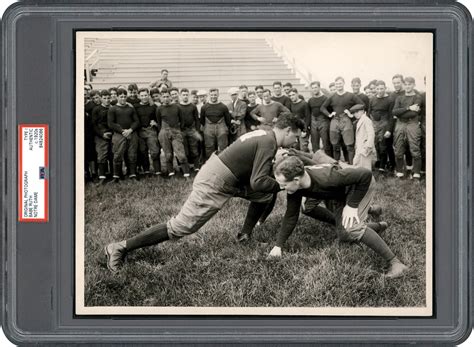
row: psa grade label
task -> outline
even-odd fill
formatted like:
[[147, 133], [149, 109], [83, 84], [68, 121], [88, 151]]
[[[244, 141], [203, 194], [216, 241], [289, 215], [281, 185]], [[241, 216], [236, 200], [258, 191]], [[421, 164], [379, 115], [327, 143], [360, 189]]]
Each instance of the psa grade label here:
[[18, 136], [18, 218], [19, 222], [48, 222], [48, 217], [48, 125], [42, 124], [20, 124]]

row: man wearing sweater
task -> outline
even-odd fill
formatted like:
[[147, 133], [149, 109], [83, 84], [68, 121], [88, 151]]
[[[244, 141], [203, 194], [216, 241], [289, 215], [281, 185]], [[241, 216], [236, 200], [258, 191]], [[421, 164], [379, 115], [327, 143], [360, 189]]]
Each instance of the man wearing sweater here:
[[109, 128], [114, 131], [112, 138], [113, 166], [113, 174], [114, 182], [118, 182], [122, 173], [122, 163], [126, 152], [128, 156], [128, 163], [127, 161], [129, 177], [136, 180], [137, 151], [138, 149], [138, 138], [136, 130], [139, 129], [140, 123], [134, 107], [127, 103], [127, 91], [124, 89], [119, 89], [117, 93], [117, 104], [110, 107], [107, 115]]
[[107, 167], [107, 163], [111, 150], [111, 145], [112, 131], [108, 125], [108, 113], [111, 101], [110, 93], [107, 89], [100, 92], [102, 104], [94, 108], [92, 115], [92, 122], [95, 135], [95, 147], [97, 155], [98, 173], [99, 179], [101, 184], [105, 183]]
[[315, 81], [311, 83], [312, 97], [308, 101], [308, 105], [310, 109], [311, 115], [311, 122], [310, 126], [311, 136], [311, 140], [313, 152], [315, 152], [320, 149], [320, 141], [322, 141], [323, 149], [327, 155], [332, 156], [332, 147], [329, 139], [329, 135], [330, 119], [326, 115], [321, 112], [321, 107], [327, 98], [322, 92], [319, 81]]
[[[288, 114], [279, 118], [272, 130], [257, 130], [243, 135], [221, 153], [215, 154], [205, 163], [193, 182], [193, 189], [177, 216], [173, 217], [166, 223], [156, 225], [135, 236], [123, 241], [109, 244], [105, 248], [108, 268], [112, 271], [117, 271], [122, 265], [126, 254], [133, 250], [180, 238], [195, 233], [204, 225], [233, 197], [241, 197], [251, 202], [244, 223], [237, 237], [239, 241], [248, 239], [253, 229], [271, 201], [275, 193], [279, 191], [279, 185], [272, 176], [272, 162], [279, 147], [289, 147], [293, 145], [304, 126], [295, 116]], [[211, 90], [211, 102], [216, 103], [216, 97]]]
[[264, 89], [262, 96], [262, 104], [258, 105], [250, 114], [252, 118], [260, 123], [260, 128], [267, 129], [271, 129], [276, 121], [277, 121], [278, 117], [285, 113], [290, 113], [290, 110], [278, 102], [272, 100], [270, 89]]
[[284, 106], [289, 109], [291, 105], [291, 102], [288, 96], [285, 95], [281, 92], [283, 92], [282, 87], [282, 83], [279, 81], [275, 81], [273, 84], [273, 93], [272, 100], [280, 103]]
[[[357, 104], [363, 104], [363, 102], [360, 98], [353, 94], [344, 90], [344, 80], [341, 76], [335, 79], [336, 92], [328, 97], [321, 107], [321, 112], [328, 117], [331, 118], [330, 129], [330, 141], [332, 145], [334, 158], [339, 161], [340, 157], [341, 148], [340, 141], [341, 137], [347, 149], [348, 155], [346, 159], [351, 165], [354, 157], [354, 129], [352, 121], [353, 117], [349, 110], [353, 106]], [[329, 111], [330, 108], [332, 112]]]
[[392, 116], [393, 100], [386, 92], [386, 86], [384, 81], [376, 81], [376, 96], [370, 99], [369, 108], [369, 112], [368, 112], [374, 126], [375, 134], [375, 145], [378, 161], [378, 171], [384, 173], [388, 168], [387, 166], [388, 162], [388, 156], [387, 149], [391, 144], [392, 132], [394, 120]]
[[200, 126], [199, 114], [196, 105], [189, 100], [189, 89], [183, 88], [180, 92], [181, 100], [179, 106], [182, 119], [182, 131], [185, 150], [188, 162], [194, 166], [194, 170], [198, 171], [200, 167], [199, 156], [200, 158], [199, 147], [203, 137], [199, 134]]
[[[366, 169], [347, 166], [344, 167], [337, 163], [317, 165], [305, 167], [302, 161], [295, 155], [281, 158], [275, 165], [275, 177], [281, 188], [287, 191], [287, 208], [279, 231], [277, 235], [277, 243], [270, 253], [269, 257], [281, 257], [281, 250], [296, 226], [299, 217], [300, 209], [305, 214], [313, 217], [312, 206], [318, 208], [317, 204], [312, 204], [312, 200], [319, 201], [323, 200], [334, 215], [333, 225], [339, 240], [349, 242], [361, 242], [370, 248], [383, 258], [390, 266], [385, 278], [395, 278], [401, 276], [408, 268], [395, 255], [384, 241], [371, 226], [365, 223], [369, 212], [372, 200], [375, 194], [375, 182], [370, 171]], [[308, 198], [302, 205], [303, 197]], [[329, 218], [326, 222], [331, 222]]]
[[202, 106], [200, 118], [202, 126], [204, 127], [204, 139], [206, 159], [210, 158], [213, 152], [218, 151], [218, 153], [222, 152], [228, 145], [228, 136], [231, 125], [231, 117], [228, 108], [223, 103], [218, 101], [219, 94], [219, 90], [213, 87], [209, 92], [209, 100], [206, 104]]
[[308, 134], [310, 131], [311, 119], [311, 115], [309, 107], [307, 102], [299, 98], [299, 94], [297, 88], [292, 88], [289, 92], [289, 96], [291, 101], [290, 110], [292, 114], [296, 116], [305, 123], [305, 130], [298, 139], [299, 145], [297, 148], [305, 152], [309, 152], [308, 145], [309, 141], [308, 140]]
[[413, 178], [420, 179], [421, 164], [421, 152], [420, 147], [421, 135], [421, 131], [419, 123], [419, 117], [423, 101], [421, 95], [414, 90], [415, 86], [415, 79], [412, 77], [405, 77], [405, 94], [397, 97], [393, 108], [392, 113], [396, 118], [394, 134], [394, 143], [397, 177], [404, 178], [404, 169], [405, 165], [404, 160], [405, 153], [409, 150], [413, 160]]
[[352, 79], [351, 83], [351, 87], [353, 91], [353, 93], [357, 96], [364, 102], [365, 107], [366, 111], [369, 107], [369, 97], [365, 94], [361, 92], [361, 79], [358, 77], [356, 77]]
[[158, 124], [156, 118], [157, 106], [153, 104], [150, 104], [150, 96], [147, 88], [142, 88], [137, 92], [141, 103], [134, 105], [140, 122], [140, 127], [138, 131], [139, 143], [139, 158], [138, 162], [142, 165], [145, 174], [150, 174], [150, 170], [149, 153], [152, 160], [154, 175], [161, 175], [161, 170], [160, 153], [161, 149], [159, 144], [157, 132], [158, 128]]
[[173, 159], [175, 155], [181, 165], [181, 167], [185, 178], [189, 177], [189, 166], [184, 146], [183, 140], [182, 129], [184, 124], [180, 108], [177, 104], [172, 102], [170, 94], [167, 90], [162, 90], [162, 104], [159, 108], [158, 106], [156, 115], [159, 132], [158, 139], [166, 157], [167, 171], [169, 177], [174, 176], [175, 172], [173, 166]]
[[256, 104], [257, 96], [255, 91], [249, 91], [248, 93], [248, 97], [249, 103], [247, 106], [246, 110], [246, 114], [244, 122], [245, 122], [247, 132], [253, 131], [257, 129], [259, 122], [252, 117], [251, 112], [258, 106], [257, 102]]

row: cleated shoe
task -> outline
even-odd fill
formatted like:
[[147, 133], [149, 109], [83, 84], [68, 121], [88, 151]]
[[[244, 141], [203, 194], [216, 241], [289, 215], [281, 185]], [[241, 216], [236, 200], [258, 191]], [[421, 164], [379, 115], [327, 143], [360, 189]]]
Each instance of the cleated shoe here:
[[385, 275], [385, 278], [390, 279], [392, 279], [400, 277], [408, 270], [408, 266], [404, 265], [399, 259], [395, 257], [391, 262], [390, 260], [390, 266], [388, 271]]
[[250, 235], [245, 233], [244, 234], [240, 233], [237, 236], [237, 241], [240, 243], [244, 243], [250, 241]]
[[104, 247], [106, 255], [107, 261], [107, 266], [110, 271], [115, 272], [119, 270], [123, 265], [125, 257], [127, 253], [126, 246], [126, 241], [122, 241], [117, 243], [111, 243]]

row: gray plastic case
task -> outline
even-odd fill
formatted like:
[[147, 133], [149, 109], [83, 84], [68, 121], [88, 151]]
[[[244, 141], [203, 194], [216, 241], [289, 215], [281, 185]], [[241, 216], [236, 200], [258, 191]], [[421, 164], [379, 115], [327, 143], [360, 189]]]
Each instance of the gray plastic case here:
[[[399, 343], [416, 342], [460, 343], [471, 330], [472, 295], [472, 239], [468, 234], [472, 221], [472, 207], [469, 202], [472, 194], [472, 122], [468, 114], [472, 95], [470, 60], [471, 34], [471, 17], [465, 8], [452, 2], [432, 3], [427, 1], [383, 2], [356, 2], [296, 1], [289, 4], [282, 1], [195, 1], [178, 0], [174, 1], [137, 2], [133, 4], [90, 1], [43, 1], [18, 3], [10, 7], [3, 20], [3, 112], [2, 124], [3, 204], [3, 322], [6, 335], [16, 343], [92, 342], [140, 343], [273, 343]], [[430, 31], [435, 34], [434, 147], [434, 315], [428, 318], [366, 317], [171, 317], [161, 316], [79, 317], [74, 314], [74, 223], [75, 219], [74, 186], [75, 169], [74, 80], [74, 31], [80, 30], [219, 30], [398, 31]], [[21, 123], [49, 123], [50, 154], [49, 223], [19, 223], [17, 215], [17, 126]]]

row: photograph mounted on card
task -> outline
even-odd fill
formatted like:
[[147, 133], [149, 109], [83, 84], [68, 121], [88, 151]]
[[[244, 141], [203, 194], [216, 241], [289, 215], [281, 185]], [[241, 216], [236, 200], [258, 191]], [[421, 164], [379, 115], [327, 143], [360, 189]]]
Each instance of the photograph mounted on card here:
[[[192, 32], [76, 31], [76, 147], [75, 314], [80, 315], [254, 315], [335, 316], [433, 316], [433, 34], [425, 32]], [[25, 194], [25, 214], [29, 203]]]

